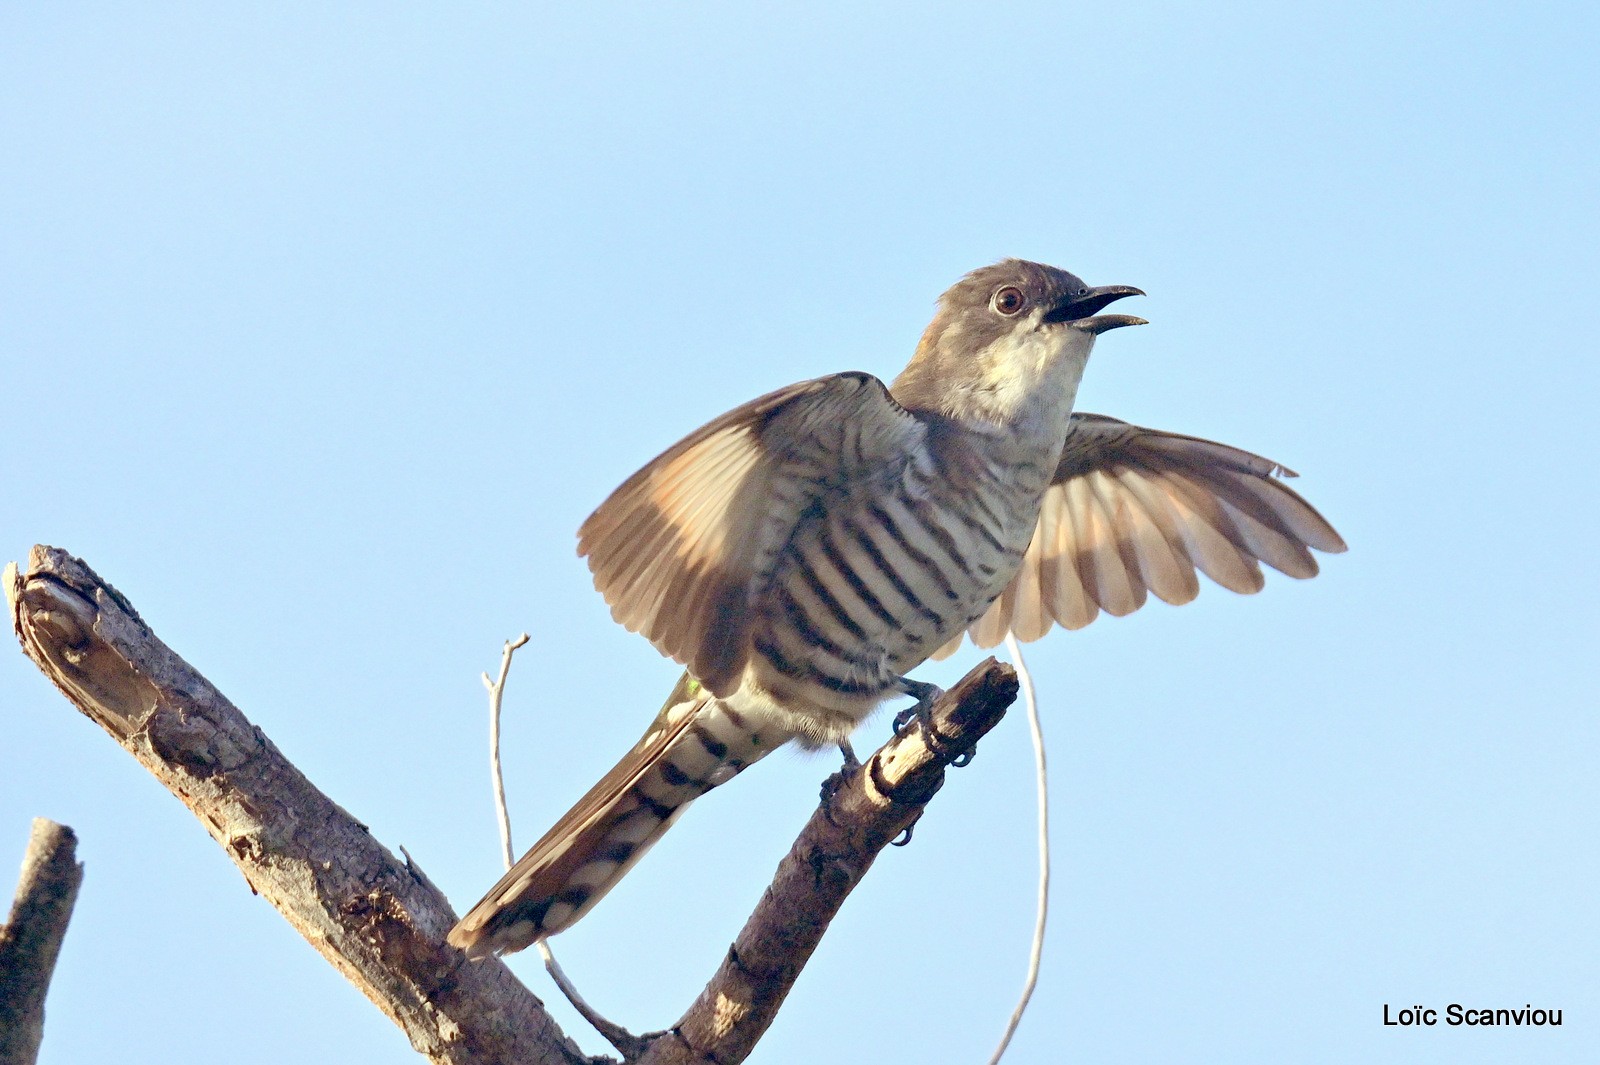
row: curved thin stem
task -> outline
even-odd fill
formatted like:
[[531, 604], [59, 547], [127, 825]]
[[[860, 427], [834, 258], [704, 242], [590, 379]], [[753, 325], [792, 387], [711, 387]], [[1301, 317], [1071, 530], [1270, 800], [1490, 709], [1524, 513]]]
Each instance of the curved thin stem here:
[[523, 633], [514, 640], [508, 641], [504, 645], [498, 679], [492, 683], [487, 673], [480, 675], [489, 694], [490, 708], [490, 752], [492, 784], [505, 866], [509, 870], [515, 859], [500, 759], [500, 725], [502, 700], [514, 652], [530, 641], [528, 633]]
[[[500, 725], [502, 700], [514, 653], [530, 641], [529, 635], [524, 633], [504, 645], [498, 679], [492, 682], [486, 672], [480, 676], [489, 694], [490, 708], [490, 754], [492, 785], [505, 867], [509, 870], [515, 862], [500, 754]], [[550, 976], [577, 1012], [630, 1061], [642, 1054], [648, 1045], [648, 1037], [637, 1037], [607, 1019], [587, 1003], [567, 976], [544, 939], [539, 939], [537, 946]]]
[[1034, 992], [1039, 974], [1048, 913], [1050, 870], [1047, 764], [1042, 729], [1037, 707], [1035, 688], [1020, 647], [1012, 633], [1008, 632], [1005, 641], [1008, 653], [1017, 671], [1027, 713], [1035, 756], [1038, 818], [1038, 845], [1040, 858], [1036, 920], [1027, 973], [1022, 994], [1012, 1013], [1002, 1037], [988, 1064], [997, 1065], [1008, 1047]]

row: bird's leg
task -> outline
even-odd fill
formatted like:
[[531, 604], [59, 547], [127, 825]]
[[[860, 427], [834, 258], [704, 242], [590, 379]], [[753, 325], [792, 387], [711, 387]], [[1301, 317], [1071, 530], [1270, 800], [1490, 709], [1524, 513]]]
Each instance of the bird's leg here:
[[[944, 694], [943, 690], [935, 685], [901, 677], [899, 683], [901, 691], [917, 700], [915, 704], [897, 714], [894, 720], [894, 731], [897, 736], [904, 735], [913, 720], [919, 724], [930, 749], [944, 757], [950, 750], [946, 738], [935, 729], [931, 714], [932, 707]], [[971, 761], [974, 749], [969, 747], [955, 752], [950, 759], [950, 764], [956, 767], [963, 767]]]
[[847, 737], [836, 742], [842, 758], [841, 768], [830, 775], [822, 784], [820, 798], [825, 811], [835, 795], [853, 773], [861, 768], [861, 763]]

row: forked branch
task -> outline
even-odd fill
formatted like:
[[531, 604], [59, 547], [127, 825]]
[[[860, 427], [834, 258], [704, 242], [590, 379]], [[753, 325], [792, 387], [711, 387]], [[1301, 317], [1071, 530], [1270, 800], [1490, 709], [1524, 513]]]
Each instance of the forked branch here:
[[[210, 683], [156, 638], [127, 600], [80, 561], [57, 549], [36, 546], [26, 575], [8, 565], [3, 581], [23, 650], [78, 708], [101, 726], [192, 810], [257, 891], [273, 904], [307, 940], [403, 1029], [417, 1050], [437, 1062], [595, 1064], [562, 1033], [535, 998], [497, 958], [473, 963], [443, 941], [456, 916], [442, 894], [411, 860], [400, 861], [316, 787]], [[829, 781], [824, 802], [805, 829], [716, 975], [677, 1025], [649, 1042], [638, 1061], [653, 1063], [741, 1062], [764, 1033], [839, 906], [884, 846], [914, 822], [942, 782], [944, 767], [996, 724], [1016, 694], [1015, 674], [990, 658], [933, 708], [937, 742], [930, 746], [920, 729], [890, 741], [854, 773]]]

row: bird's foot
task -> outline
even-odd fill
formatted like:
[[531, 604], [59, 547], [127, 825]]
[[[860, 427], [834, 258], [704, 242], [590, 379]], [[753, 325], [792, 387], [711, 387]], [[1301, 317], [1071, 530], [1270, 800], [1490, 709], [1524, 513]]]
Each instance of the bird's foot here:
[[917, 700], [914, 705], [899, 712], [895, 717], [893, 723], [895, 736], [904, 736], [913, 721], [919, 722], [930, 735], [934, 732], [931, 716], [931, 708], [944, 693], [938, 686], [902, 677], [899, 682], [901, 691]]
[[840, 740], [838, 746], [842, 759], [841, 772], [847, 774], [859, 768], [862, 764], [854, 751], [852, 746], [848, 740]]
[[913, 721], [920, 725], [927, 745], [939, 757], [948, 757], [950, 765], [959, 768], [969, 764], [976, 750], [972, 746], [954, 750], [948, 738], [938, 731], [933, 722], [931, 711], [933, 706], [944, 694], [944, 690], [935, 685], [902, 677], [900, 681], [901, 690], [917, 700], [914, 705], [898, 713], [893, 722], [895, 736], [905, 736]]

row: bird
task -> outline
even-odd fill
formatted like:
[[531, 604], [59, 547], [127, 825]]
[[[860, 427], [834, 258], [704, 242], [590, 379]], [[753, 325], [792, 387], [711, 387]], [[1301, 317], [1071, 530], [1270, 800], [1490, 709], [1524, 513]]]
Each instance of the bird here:
[[629, 477], [581, 524], [577, 544], [614, 619], [687, 668], [640, 741], [548, 831], [450, 931], [447, 941], [474, 958], [517, 951], [568, 928], [590, 910], [698, 798], [784, 744], [849, 751], [848, 737], [882, 702], [909, 694], [924, 711], [939, 690], [906, 675], [925, 661], [954, 653], [964, 637], [990, 648], [1012, 631], [1021, 641], [1136, 611], [1151, 593], [1170, 604], [1187, 603], [1200, 592], [1196, 569], [1235, 593], [1254, 593], [1264, 585], [1260, 562], [1298, 579], [1319, 572], [1311, 551], [1342, 552], [1346, 543], [1322, 515], [1282, 481], [1294, 471], [1239, 448], [1073, 410], [1078, 388], [1097, 337], [1146, 320], [1104, 308], [1144, 292], [1126, 284], [1091, 287], [1070, 271], [1009, 258], [973, 271], [945, 291], [907, 366], [889, 385], [865, 372], [844, 372], [792, 384], [737, 407], [683, 438]]

